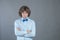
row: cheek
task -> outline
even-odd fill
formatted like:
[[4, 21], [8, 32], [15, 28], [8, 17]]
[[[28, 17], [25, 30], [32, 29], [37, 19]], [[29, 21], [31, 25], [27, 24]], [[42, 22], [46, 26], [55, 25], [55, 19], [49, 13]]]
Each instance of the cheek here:
[[26, 15], [22, 14], [22, 18], [23, 17]]
[[28, 16], [28, 14], [25, 15]]
[[24, 15], [23, 13], [22, 16]]
[[27, 16], [29, 15], [27, 14], [26, 14]]

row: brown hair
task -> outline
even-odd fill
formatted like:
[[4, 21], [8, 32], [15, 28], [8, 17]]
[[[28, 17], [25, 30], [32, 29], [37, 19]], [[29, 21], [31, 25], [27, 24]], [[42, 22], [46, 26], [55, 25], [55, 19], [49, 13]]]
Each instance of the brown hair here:
[[31, 12], [31, 11], [28, 6], [21, 6], [21, 8], [19, 10], [19, 16], [23, 17], [22, 16], [22, 12], [26, 11], [28, 14], [28, 18], [30, 16]]

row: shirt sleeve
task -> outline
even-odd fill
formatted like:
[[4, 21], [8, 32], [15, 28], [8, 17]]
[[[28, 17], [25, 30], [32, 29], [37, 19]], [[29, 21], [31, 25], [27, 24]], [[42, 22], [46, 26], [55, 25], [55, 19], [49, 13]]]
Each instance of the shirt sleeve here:
[[36, 26], [34, 20], [32, 23], [32, 32], [28, 34], [25, 35], [25, 37], [35, 37], [36, 33]]
[[27, 32], [20, 30], [22, 31], [18, 31], [16, 28], [20, 26], [19, 25], [17, 21], [14, 22], [14, 27], [15, 35], [18, 36], [22, 36]]

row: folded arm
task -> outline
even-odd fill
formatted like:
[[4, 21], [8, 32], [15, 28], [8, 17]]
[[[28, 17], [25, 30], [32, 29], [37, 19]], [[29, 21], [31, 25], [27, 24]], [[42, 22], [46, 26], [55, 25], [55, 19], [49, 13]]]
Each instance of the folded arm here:
[[25, 34], [25, 37], [35, 37], [36, 31], [35, 22], [33, 22], [32, 25], [32, 29], [27, 31], [27, 34]]
[[14, 27], [15, 35], [17, 36], [21, 36], [27, 33], [25, 32], [27, 31], [22, 31], [20, 27], [19, 29], [19, 25], [16, 21], [14, 24], [15, 29]]

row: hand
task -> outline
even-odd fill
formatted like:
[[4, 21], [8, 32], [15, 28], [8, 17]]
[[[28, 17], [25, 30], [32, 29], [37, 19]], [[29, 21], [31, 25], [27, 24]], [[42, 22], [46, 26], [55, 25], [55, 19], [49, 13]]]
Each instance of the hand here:
[[18, 31], [22, 31], [21, 30], [18, 26], [17, 29]]
[[27, 30], [27, 33], [30, 33], [31, 31], [32, 30]]

